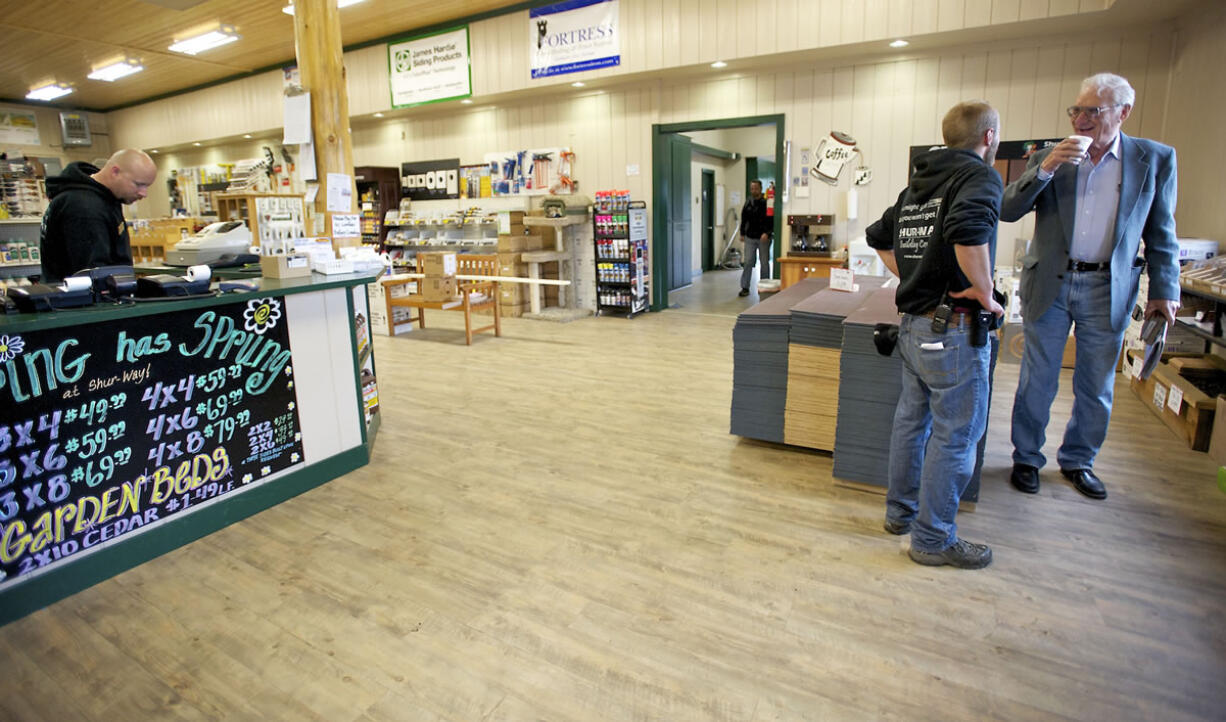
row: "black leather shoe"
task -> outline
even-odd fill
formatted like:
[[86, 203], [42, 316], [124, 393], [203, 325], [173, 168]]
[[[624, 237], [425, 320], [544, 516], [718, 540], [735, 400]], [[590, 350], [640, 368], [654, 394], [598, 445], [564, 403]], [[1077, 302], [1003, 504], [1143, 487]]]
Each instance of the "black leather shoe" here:
[[741, 289], [738, 295], [741, 297], [745, 297], [749, 295], [750, 291], [747, 289]]
[[1084, 495], [1092, 499], [1101, 500], [1107, 498], [1107, 492], [1103, 483], [1090, 469], [1076, 469], [1072, 470], [1062, 469], [1061, 473], [1072, 482], [1075, 488]]
[[1040, 481], [1037, 467], [1024, 464], [1014, 463], [1010, 477], [1010, 482], [1016, 489], [1024, 493], [1031, 494], [1037, 493], [1040, 487]]

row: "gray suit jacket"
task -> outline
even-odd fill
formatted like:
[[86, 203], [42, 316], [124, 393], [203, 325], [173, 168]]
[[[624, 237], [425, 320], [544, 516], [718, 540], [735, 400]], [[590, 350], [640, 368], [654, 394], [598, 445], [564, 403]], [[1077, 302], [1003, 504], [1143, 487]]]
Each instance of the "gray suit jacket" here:
[[[1179, 300], [1180, 296], [1178, 254], [1174, 215], [1176, 200], [1176, 156], [1173, 148], [1153, 141], [1133, 138], [1120, 133], [1120, 153], [1122, 165], [1120, 195], [1111, 265], [1111, 323], [1117, 333], [1126, 326], [1131, 309], [1135, 302], [1142, 265], [1137, 257], [1142, 238], [1149, 275], [1149, 299]], [[1033, 209], [1037, 213], [1034, 237], [1024, 258], [1020, 290], [1023, 318], [1036, 319], [1049, 308], [1059, 292], [1067, 267], [1074, 225], [1077, 166], [1064, 163], [1046, 183], [1036, 176], [1040, 164], [1050, 149], [1033, 154], [1022, 177], [1006, 188], [1001, 205], [1001, 221], [1018, 221]]]

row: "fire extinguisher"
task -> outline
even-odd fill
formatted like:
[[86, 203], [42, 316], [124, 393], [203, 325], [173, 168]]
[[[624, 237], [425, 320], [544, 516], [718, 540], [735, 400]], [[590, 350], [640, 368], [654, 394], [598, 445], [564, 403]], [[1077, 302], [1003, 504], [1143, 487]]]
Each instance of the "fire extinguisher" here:
[[773, 218], [775, 213], [774, 207], [775, 189], [775, 184], [772, 180], [765, 193], [767, 218]]

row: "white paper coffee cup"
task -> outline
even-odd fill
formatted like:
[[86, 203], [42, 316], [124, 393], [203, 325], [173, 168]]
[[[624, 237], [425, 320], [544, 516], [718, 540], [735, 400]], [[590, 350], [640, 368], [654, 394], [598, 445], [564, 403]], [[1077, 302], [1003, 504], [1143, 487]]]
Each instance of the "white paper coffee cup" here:
[[1075, 142], [1080, 146], [1080, 150], [1084, 153], [1088, 151], [1093, 141], [1091, 137], [1080, 135], [1069, 135], [1068, 139]]

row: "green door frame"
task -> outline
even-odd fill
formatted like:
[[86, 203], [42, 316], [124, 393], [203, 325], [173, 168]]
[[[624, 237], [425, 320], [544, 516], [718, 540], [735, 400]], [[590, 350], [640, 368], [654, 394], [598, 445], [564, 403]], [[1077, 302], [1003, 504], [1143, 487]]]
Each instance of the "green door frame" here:
[[[665, 136], [673, 133], [759, 126], [774, 123], [776, 130], [776, 147], [775, 156], [778, 167], [783, 167], [785, 128], [785, 116], [780, 114], [661, 124], [652, 124], [652, 173], [653, 193], [651, 255], [652, 259], [651, 311], [659, 311], [668, 307], [668, 237], [667, 214], [668, 200], [665, 193], [666, 185], [663, 181], [669, 172], [670, 160], [667, 150]], [[772, 257], [776, 262], [780, 254], [779, 243], [782, 225], [782, 193], [778, 188], [774, 201], [774, 236], [777, 242], [772, 245]]]

